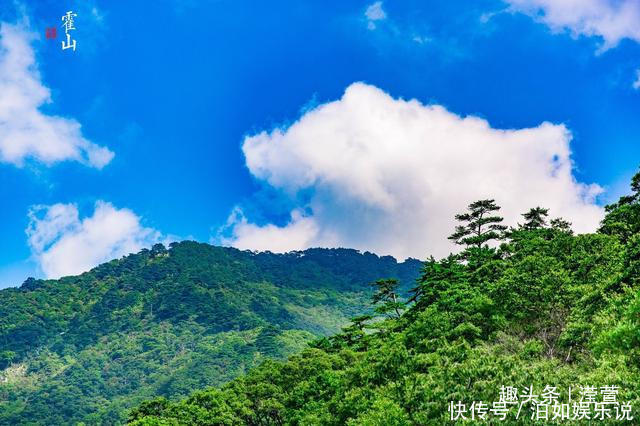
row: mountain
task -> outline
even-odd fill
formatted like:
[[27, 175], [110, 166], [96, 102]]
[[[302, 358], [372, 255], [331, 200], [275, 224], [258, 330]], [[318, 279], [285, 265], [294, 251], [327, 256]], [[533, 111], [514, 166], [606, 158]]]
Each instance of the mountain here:
[[427, 261], [410, 299], [401, 302], [394, 282], [381, 280], [372, 300], [378, 316], [359, 316], [341, 333], [314, 342], [311, 347], [283, 362], [269, 361], [221, 387], [196, 391], [186, 399], [170, 402], [160, 397], [141, 404], [129, 417], [131, 425], [336, 425], [399, 426], [477, 423], [490, 424], [640, 424], [640, 172], [632, 181], [633, 194], [606, 208], [607, 214], [598, 233], [574, 235], [564, 219], [547, 220], [548, 209], [537, 207], [524, 214], [526, 223], [504, 233], [494, 200], [481, 200], [469, 206], [469, 212], [455, 216], [462, 223], [451, 237], [463, 246], [462, 252], [444, 259]]
[[123, 421], [129, 408], [156, 395], [174, 398], [187, 395], [194, 389], [223, 384], [270, 358], [281, 359], [298, 352], [314, 339], [337, 332], [354, 316], [366, 311], [372, 282], [381, 277], [397, 277], [407, 289], [413, 286], [422, 264], [413, 258], [399, 264], [395, 259], [348, 249], [313, 249], [285, 254], [256, 253], [187, 241], [173, 244], [167, 249], [161, 245], [103, 264], [84, 274], [55, 280], [28, 279], [21, 287], [0, 290], [0, 424], [117, 424]]

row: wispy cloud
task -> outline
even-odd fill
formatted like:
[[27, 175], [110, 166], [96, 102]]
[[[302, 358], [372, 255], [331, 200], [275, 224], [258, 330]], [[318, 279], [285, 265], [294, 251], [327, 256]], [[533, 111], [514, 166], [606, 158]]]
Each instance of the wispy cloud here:
[[388, 17], [382, 7], [382, 1], [377, 1], [370, 5], [369, 5], [365, 11], [365, 16], [367, 20], [367, 27], [370, 31], [376, 29], [376, 22], [384, 20]]
[[599, 51], [601, 52], [616, 46], [621, 40], [627, 38], [640, 43], [640, 2], [636, 0], [505, 0], [511, 7], [512, 11], [525, 13], [534, 19], [547, 25], [554, 31], [561, 31], [568, 30], [575, 36], [597, 36], [602, 38], [603, 42]]
[[88, 0], [78, 3], [77, 9], [74, 10], [78, 15], [76, 19], [78, 30], [78, 43], [82, 43], [78, 48], [77, 53], [86, 57], [91, 57], [97, 53], [109, 43], [108, 32], [108, 12], [103, 9], [99, 8], [95, 0]]

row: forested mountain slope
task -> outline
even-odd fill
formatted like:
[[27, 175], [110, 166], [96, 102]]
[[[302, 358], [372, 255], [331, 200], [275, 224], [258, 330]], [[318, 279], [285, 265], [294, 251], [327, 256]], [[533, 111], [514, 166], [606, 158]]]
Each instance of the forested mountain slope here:
[[523, 223], [513, 230], [504, 228], [494, 200], [481, 200], [470, 205], [468, 211], [455, 216], [461, 222], [450, 238], [462, 246], [463, 250], [442, 260], [428, 260], [411, 298], [403, 302], [399, 298], [395, 281], [381, 280], [372, 301], [379, 316], [358, 316], [339, 334], [313, 342], [312, 347], [291, 357], [287, 362], [267, 362], [221, 388], [198, 391], [180, 402], [169, 402], [161, 397], [145, 403], [129, 414], [132, 425], [422, 425], [463, 424], [465, 419], [495, 424], [640, 424], [640, 173], [632, 181], [633, 194], [606, 208], [607, 214], [598, 233], [575, 236], [563, 219], [549, 220], [547, 209], [537, 207], [524, 214]]
[[82, 275], [53, 280], [27, 280], [21, 287], [0, 290], [0, 424], [71, 424], [82, 421], [88, 424], [112, 424], [125, 420], [126, 410], [146, 398], [158, 395], [175, 398], [198, 388], [225, 383], [268, 358], [283, 358], [302, 349], [306, 343], [320, 336], [337, 332], [352, 316], [365, 312], [371, 292], [370, 283], [380, 277], [397, 277], [408, 287], [414, 285], [422, 264], [417, 259], [399, 263], [392, 258], [344, 249], [314, 249], [286, 254], [255, 253], [191, 242], [180, 242], [167, 249], [161, 245], [102, 265]]

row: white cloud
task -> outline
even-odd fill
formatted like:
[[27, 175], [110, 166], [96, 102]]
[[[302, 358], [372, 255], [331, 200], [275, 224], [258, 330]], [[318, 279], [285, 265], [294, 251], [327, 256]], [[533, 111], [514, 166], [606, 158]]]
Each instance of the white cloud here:
[[423, 44], [428, 43], [433, 41], [432, 38], [424, 36], [421, 36], [415, 35], [412, 40], [417, 43], [422, 45]]
[[94, 4], [91, 9], [91, 15], [94, 19], [96, 22], [100, 23], [100, 24], [104, 22], [104, 15]]
[[374, 30], [376, 27], [376, 21], [380, 21], [386, 19], [387, 16], [385, 12], [382, 8], [382, 1], [377, 1], [372, 4], [368, 6], [365, 12], [365, 16], [367, 19], [367, 26], [369, 30]]
[[574, 36], [582, 35], [589, 36], [601, 36], [604, 42], [600, 50], [605, 50], [616, 46], [621, 40], [626, 38], [640, 42], [640, 2], [636, 0], [504, 0], [511, 5], [512, 10], [524, 13], [545, 24], [555, 31], [570, 30]]
[[640, 70], [639, 68], [636, 72], [636, 79], [633, 84], [633, 88], [637, 90], [640, 90]]
[[65, 160], [73, 160], [100, 169], [110, 162], [114, 154], [106, 148], [96, 145], [82, 136], [80, 123], [74, 119], [44, 114], [39, 109], [43, 104], [51, 102], [50, 90], [43, 85], [36, 65], [35, 56], [31, 43], [37, 37], [24, 26], [1, 23], [0, 28], [0, 161], [21, 166], [26, 158], [34, 158], [46, 164], [51, 164]]
[[570, 219], [578, 232], [593, 231], [602, 217], [602, 209], [594, 203], [594, 198], [601, 190], [600, 186], [580, 184], [573, 176], [569, 143], [572, 136], [565, 126], [545, 122], [536, 127], [513, 130], [494, 129], [483, 119], [471, 116], [463, 118], [437, 105], [424, 105], [415, 100], [394, 99], [376, 87], [360, 83], [350, 85], [340, 100], [321, 105], [305, 114], [291, 126], [246, 137], [242, 147], [250, 173], [281, 191], [290, 202], [297, 203], [286, 226], [260, 225], [250, 222], [236, 211], [231, 215], [226, 228], [228, 238], [221, 241], [237, 247], [281, 251], [317, 246], [346, 246], [404, 258], [410, 256], [422, 258], [430, 254], [443, 257], [454, 248], [447, 239], [454, 227], [454, 214], [463, 211], [470, 202], [483, 198], [495, 198], [509, 224], [516, 224], [523, 212], [538, 205], [550, 208], [552, 215]]
[[78, 208], [73, 204], [56, 204], [48, 206], [33, 206], [29, 213], [30, 222], [27, 230], [28, 240], [33, 256], [47, 278], [55, 278], [82, 273], [99, 264], [139, 250], [144, 247], [148, 247], [162, 239], [160, 232], [142, 226], [139, 218], [132, 210], [115, 208], [112, 204], [102, 201], [97, 201], [92, 216], [80, 219]]
[[240, 208], [235, 208], [227, 220], [227, 224], [224, 228], [230, 228], [233, 233], [232, 239], [219, 236], [217, 240], [213, 239], [213, 243], [219, 242], [224, 245], [232, 245], [237, 248], [264, 251], [269, 250], [275, 252], [286, 252], [298, 249], [302, 247], [309, 247], [313, 242], [319, 230], [315, 221], [311, 218], [306, 217], [298, 210], [291, 211], [291, 222], [284, 227], [278, 227], [272, 224], [260, 226], [249, 222]]

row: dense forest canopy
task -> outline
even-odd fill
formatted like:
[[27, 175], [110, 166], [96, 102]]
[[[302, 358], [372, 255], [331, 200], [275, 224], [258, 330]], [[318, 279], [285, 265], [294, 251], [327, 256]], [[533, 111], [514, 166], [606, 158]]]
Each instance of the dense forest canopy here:
[[[455, 216], [461, 222], [450, 238], [464, 248], [460, 253], [438, 260], [432, 258], [425, 262], [420, 279], [407, 300], [401, 300], [394, 280], [374, 281], [373, 315], [357, 315], [341, 333], [312, 342], [309, 348], [283, 362], [268, 361], [222, 387], [196, 391], [188, 398], [173, 403], [162, 397], [144, 403], [130, 413], [129, 422], [134, 425], [437, 425], [474, 418], [498, 424], [501, 419], [493, 404], [505, 400], [509, 388], [520, 400], [504, 412], [504, 424], [520, 424], [572, 422], [576, 424], [640, 423], [640, 217], [640, 173], [632, 179], [632, 194], [607, 207], [606, 216], [597, 234], [574, 235], [567, 220], [548, 217], [549, 210], [538, 206], [523, 214], [523, 223], [514, 228], [504, 228], [495, 200], [481, 200], [470, 205], [468, 211]], [[557, 405], [544, 403], [556, 394]], [[574, 389], [572, 404], [567, 397], [569, 389]], [[539, 413], [547, 405], [547, 417]]]
[[411, 259], [399, 264], [395, 259], [347, 249], [313, 249], [285, 254], [255, 253], [191, 242], [180, 242], [167, 249], [162, 245], [101, 265], [86, 273], [57, 280], [27, 280], [21, 287], [0, 290], [0, 425], [30, 424], [57, 425], [84, 422], [88, 424], [115, 424], [124, 422], [129, 409], [144, 400], [160, 395], [170, 398], [186, 396], [195, 389], [223, 384], [268, 358], [284, 358], [301, 350], [310, 340], [339, 331], [352, 316], [364, 313], [371, 292], [368, 283], [381, 276], [397, 277], [408, 290], [419, 275], [421, 262]]

